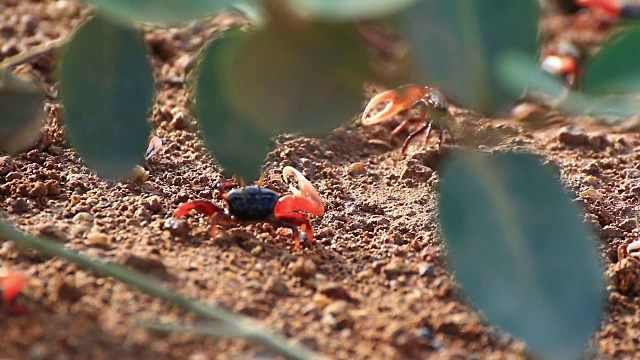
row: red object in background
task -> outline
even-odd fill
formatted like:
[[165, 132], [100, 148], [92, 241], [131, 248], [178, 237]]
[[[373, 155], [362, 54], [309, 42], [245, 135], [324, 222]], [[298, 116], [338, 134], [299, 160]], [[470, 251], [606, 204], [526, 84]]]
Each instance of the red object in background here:
[[575, 4], [583, 9], [578, 15], [578, 25], [583, 26], [596, 23], [600, 27], [612, 24], [621, 18], [630, 19], [640, 19], [640, 0], [575, 0]]
[[16, 299], [22, 289], [27, 282], [27, 278], [20, 274], [6, 269], [0, 269], [0, 292], [2, 299], [2, 305], [5, 311], [13, 315], [18, 315], [26, 313], [27, 309], [23, 306], [16, 303]]
[[608, 15], [613, 18], [619, 18], [621, 11], [621, 5], [619, 0], [575, 0], [575, 3], [579, 6], [583, 8], [590, 9], [596, 9], [600, 10], [604, 12]]

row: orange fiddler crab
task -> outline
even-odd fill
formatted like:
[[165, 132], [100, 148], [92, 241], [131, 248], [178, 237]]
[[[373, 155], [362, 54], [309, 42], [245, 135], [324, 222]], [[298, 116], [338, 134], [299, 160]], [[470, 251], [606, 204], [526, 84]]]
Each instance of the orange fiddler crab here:
[[[453, 142], [454, 140], [449, 127], [449, 122], [452, 118], [448, 110], [448, 103], [445, 97], [439, 90], [435, 88], [416, 85], [407, 85], [391, 90], [385, 91], [373, 97], [365, 108], [362, 118], [362, 124], [368, 126], [386, 121], [404, 111], [410, 110], [417, 105], [422, 105], [419, 117], [412, 117], [405, 120], [391, 132], [393, 136], [397, 135], [413, 124], [420, 124], [417, 128], [411, 132], [405, 141], [401, 151], [405, 154], [408, 146], [413, 139], [423, 133], [425, 133], [425, 148], [427, 144], [433, 128], [439, 129], [439, 138], [438, 151], [442, 151], [444, 132], [445, 128], [449, 133]], [[375, 115], [368, 118], [366, 117], [375, 106], [385, 102], [389, 102], [386, 107]]]
[[225, 182], [220, 185], [219, 189], [226, 204], [225, 209], [207, 200], [198, 200], [185, 203], [179, 206], [175, 213], [176, 219], [187, 215], [192, 209], [211, 217], [210, 236], [215, 237], [217, 230], [216, 225], [222, 223], [245, 222], [268, 222], [280, 227], [285, 227], [292, 230], [295, 243], [294, 248], [298, 248], [302, 239], [303, 243], [313, 241], [313, 233], [307, 216], [300, 211], [320, 216], [324, 214], [324, 204], [312, 184], [299, 171], [292, 167], [287, 166], [283, 169], [282, 176], [283, 181], [288, 182], [288, 177], [296, 177], [297, 185], [289, 183], [290, 194], [281, 196], [275, 191], [257, 186], [251, 186], [239, 187], [235, 182]]

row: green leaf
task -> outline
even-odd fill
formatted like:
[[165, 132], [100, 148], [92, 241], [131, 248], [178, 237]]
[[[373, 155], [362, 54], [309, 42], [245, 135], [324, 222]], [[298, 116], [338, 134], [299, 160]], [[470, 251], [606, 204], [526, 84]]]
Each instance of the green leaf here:
[[398, 25], [408, 41], [426, 74], [425, 85], [439, 87], [449, 98], [462, 105], [483, 113], [494, 112], [511, 103], [517, 96], [499, 86], [499, 75], [497, 71], [497, 60], [506, 51], [519, 51], [533, 59], [537, 59], [537, 44], [538, 4], [533, 0], [520, 1], [506, 0], [430, 0], [423, 1], [404, 12], [398, 19]]
[[7, 152], [16, 153], [25, 150], [34, 145], [40, 135], [42, 126], [46, 117], [44, 110], [45, 94], [32, 83], [14, 76], [7, 71], [1, 71], [0, 88], [0, 149]]
[[544, 166], [533, 155], [518, 153], [505, 153], [497, 155], [464, 154], [444, 167], [440, 190], [440, 212], [442, 230], [448, 249], [453, 270], [472, 301], [490, 320], [505, 330], [529, 343], [533, 351], [552, 359], [564, 359], [579, 358], [591, 334], [597, 329], [603, 307], [604, 293], [603, 268], [595, 249], [595, 241], [583, 223], [578, 210], [552, 170]]
[[191, 0], [187, 1], [179, 0], [85, 0], [86, 2], [97, 6], [98, 11], [114, 20], [121, 21], [128, 23], [139, 21], [172, 25], [176, 25], [188, 21], [208, 16], [224, 10], [232, 5], [239, 2], [238, 0]]
[[147, 58], [146, 45], [138, 32], [132, 29], [120, 27], [99, 18], [94, 18], [75, 33], [66, 50], [60, 70], [60, 92], [66, 116], [66, 135], [88, 166], [96, 170], [99, 175], [111, 179], [119, 179], [129, 174], [134, 166], [142, 161], [146, 143], [150, 133], [150, 127], [147, 120], [154, 97], [154, 84], [152, 68]]
[[582, 85], [583, 90], [586, 94], [597, 95], [640, 93], [640, 48], [640, 27], [636, 26], [624, 32], [619, 36], [609, 41], [585, 64]]
[[205, 51], [198, 75], [196, 97], [197, 112], [207, 145], [214, 155], [227, 170], [246, 179], [254, 179], [257, 175], [257, 169], [264, 159], [272, 136], [282, 132], [300, 132], [313, 135], [328, 133], [352, 117], [360, 110], [362, 97], [362, 83], [370, 75], [370, 66], [366, 53], [360, 46], [350, 28], [343, 26], [311, 25], [295, 29], [276, 27], [265, 28], [253, 33], [231, 32], [211, 43]]
[[410, 5], [422, 0], [389, 0], [381, 1], [359, 0], [288, 0], [289, 6], [296, 12], [301, 15], [312, 18], [326, 20], [338, 21], [359, 20], [383, 17], [405, 9]]

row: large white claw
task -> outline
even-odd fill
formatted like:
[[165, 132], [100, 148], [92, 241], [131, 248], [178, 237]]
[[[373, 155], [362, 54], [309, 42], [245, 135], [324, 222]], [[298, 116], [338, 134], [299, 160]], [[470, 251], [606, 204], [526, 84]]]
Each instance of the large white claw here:
[[[306, 205], [304, 211], [320, 216], [324, 214], [324, 205], [322, 200], [310, 181], [301, 173], [296, 169], [290, 166], [286, 166], [283, 170], [282, 175], [283, 180], [288, 184], [290, 190], [294, 197], [304, 198], [309, 200]], [[290, 176], [296, 177], [297, 184], [289, 183], [287, 179]]]
[[153, 135], [149, 141], [149, 144], [147, 149], [145, 153], [145, 159], [149, 159], [153, 157], [158, 151], [162, 149], [163, 145], [163, 144], [162, 140], [158, 137]]

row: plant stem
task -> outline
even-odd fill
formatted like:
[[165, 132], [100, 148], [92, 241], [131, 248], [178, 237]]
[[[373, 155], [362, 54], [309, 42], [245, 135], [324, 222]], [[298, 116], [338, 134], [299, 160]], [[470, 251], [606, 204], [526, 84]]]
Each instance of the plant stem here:
[[243, 334], [244, 338], [251, 340], [289, 359], [322, 359], [322, 356], [307, 349], [300, 345], [293, 344], [281, 335], [276, 334], [249, 318], [238, 315], [185, 298], [167, 288], [160, 282], [141, 273], [117, 264], [109, 264], [88, 258], [74, 251], [69, 250], [48, 239], [40, 237], [30, 237], [0, 220], [0, 241], [11, 240], [24, 247], [31, 248], [49, 256], [63, 258], [73, 263], [86, 268], [100, 275], [107, 276], [132, 286], [147, 294], [164, 300], [182, 309], [212, 320], [223, 322], [225, 326], [237, 329], [237, 333]]

